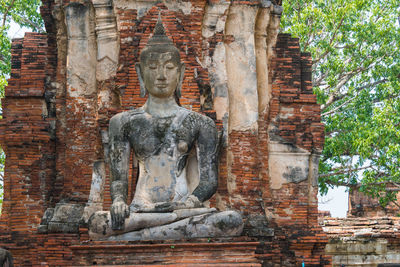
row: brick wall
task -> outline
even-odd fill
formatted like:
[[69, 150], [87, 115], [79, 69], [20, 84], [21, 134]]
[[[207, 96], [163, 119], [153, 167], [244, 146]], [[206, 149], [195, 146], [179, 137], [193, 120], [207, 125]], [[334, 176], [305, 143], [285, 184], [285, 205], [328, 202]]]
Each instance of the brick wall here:
[[[298, 40], [287, 34], [278, 34], [274, 57], [271, 59], [270, 76], [272, 87], [272, 95], [268, 117], [264, 119], [266, 123], [259, 123], [260, 140], [260, 144], [265, 143], [265, 135], [269, 141], [277, 141], [304, 149], [309, 152], [314, 153], [322, 150], [324, 139], [324, 127], [320, 120], [320, 107], [316, 102], [316, 98], [312, 91], [311, 80], [311, 58], [309, 54], [301, 53]], [[275, 237], [271, 244], [263, 248], [268, 260], [279, 262], [284, 266], [288, 266], [298, 264], [304, 260], [306, 266], [318, 266], [329, 265], [329, 257], [324, 256], [323, 250], [327, 241], [326, 235], [318, 225], [317, 184], [313, 181], [308, 180], [283, 184], [279, 190], [271, 188], [269, 175], [263, 175], [266, 188], [264, 192], [264, 205], [267, 213], [272, 212], [274, 218], [271, 223], [275, 230]], [[268, 145], [259, 145], [260, 155], [264, 155], [264, 166], [268, 166], [268, 156], [269, 152], [262, 148]], [[267, 253], [281, 249], [281, 253]]]
[[47, 59], [47, 35], [34, 33], [27, 33], [24, 39], [14, 40], [12, 47], [12, 74], [5, 92], [6, 98], [2, 100], [3, 106], [3, 119], [1, 123], [0, 140], [6, 154], [5, 175], [4, 186], [5, 190], [3, 208], [1, 218], [1, 230], [0, 239], [6, 248], [14, 248], [14, 254], [21, 253], [21, 259], [25, 258], [25, 261], [29, 261], [29, 257], [23, 257], [31, 254], [30, 248], [35, 247], [35, 240], [31, 237], [37, 232], [36, 228], [46, 208], [51, 203], [54, 171], [55, 145], [53, 132], [54, 117], [50, 119], [46, 100], [44, 96], [46, 76], [49, 67]]

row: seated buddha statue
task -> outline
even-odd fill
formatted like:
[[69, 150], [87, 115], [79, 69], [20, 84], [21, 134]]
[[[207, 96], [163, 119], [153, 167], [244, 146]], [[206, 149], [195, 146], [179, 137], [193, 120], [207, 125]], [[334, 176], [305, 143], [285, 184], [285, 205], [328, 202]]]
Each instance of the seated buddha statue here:
[[[218, 182], [218, 136], [215, 124], [210, 118], [179, 106], [175, 99], [180, 95], [185, 66], [181, 61], [179, 51], [165, 33], [161, 19], [159, 18], [152, 36], [140, 55], [140, 62], [135, 65], [139, 80], [142, 97], [148, 94], [147, 101], [142, 107], [117, 114], [111, 118], [109, 125], [109, 154], [110, 160], [112, 205], [110, 211], [99, 211], [92, 215], [89, 221], [89, 233], [92, 239], [123, 240], [144, 240], [185, 239], [201, 237], [220, 237], [241, 235], [243, 224], [241, 215], [235, 211], [218, 211], [214, 208], [207, 208], [203, 203], [213, 196], [216, 191]], [[138, 165], [139, 173], [132, 203], [128, 205], [127, 201], [128, 191], [128, 180], [131, 150]]]

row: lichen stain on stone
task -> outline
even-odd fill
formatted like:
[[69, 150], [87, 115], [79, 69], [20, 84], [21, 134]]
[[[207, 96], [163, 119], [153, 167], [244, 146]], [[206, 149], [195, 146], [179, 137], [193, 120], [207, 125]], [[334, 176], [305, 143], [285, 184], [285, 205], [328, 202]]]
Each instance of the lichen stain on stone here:
[[297, 183], [307, 179], [308, 168], [302, 169], [301, 167], [295, 166], [287, 166], [286, 168], [287, 172], [285, 172], [281, 175], [289, 182], [293, 182]]

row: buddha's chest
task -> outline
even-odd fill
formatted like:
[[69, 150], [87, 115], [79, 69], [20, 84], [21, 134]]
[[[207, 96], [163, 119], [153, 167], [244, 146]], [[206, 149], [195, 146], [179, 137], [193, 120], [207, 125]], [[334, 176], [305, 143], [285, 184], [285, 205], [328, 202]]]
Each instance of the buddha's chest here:
[[135, 154], [139, 160], [147, 158], [161, 153], [165, 153], [171, 156], [177, 156], [177, 157], [190, 151], [195, 141], [196, 134], [193, 128], [189, 127], [188, 123], [182, 122], [178, 122], [174, 116], [169, 118], [156, 118], [158, 119], [151, 118], [137, 119], [129, 128], [128, 137]]

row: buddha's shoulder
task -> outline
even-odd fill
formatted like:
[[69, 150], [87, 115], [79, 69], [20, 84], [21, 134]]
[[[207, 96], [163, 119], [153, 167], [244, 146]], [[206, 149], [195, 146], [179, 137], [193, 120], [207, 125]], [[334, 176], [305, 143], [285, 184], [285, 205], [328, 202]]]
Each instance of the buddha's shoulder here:
[[194, 124], [200, 127], [210, 127], [215, 128], [215, 122], [209, 117], [200, 113], [186, 109], [182, 108], [186, 114], [186, 117], [190, 120], [192, 124]]
[[123, 125], [124, 124], [143, 117], [145, 116], [145, 113], [143, 109], [142, 108], [138, 108], [136, 109], [129, 110], [127, 111], [121, 112], [113, 116], [110, 120], [110, 125], [115, 124]]

